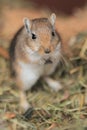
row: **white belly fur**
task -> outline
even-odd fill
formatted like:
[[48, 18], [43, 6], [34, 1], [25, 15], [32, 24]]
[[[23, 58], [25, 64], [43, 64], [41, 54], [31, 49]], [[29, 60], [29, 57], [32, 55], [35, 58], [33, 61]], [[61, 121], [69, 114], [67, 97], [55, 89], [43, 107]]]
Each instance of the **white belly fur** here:
[[41, 65], [37, 64], [26, 64], [22, 62], [19, 63], [22, 71], [21, 72], [21, 76], [20, 77], [23, 83], [22, 89], [23, 88], [25, 90], [27, 90], [31, 88], [37, 81], [40, 77], [45, 75], [49, 75], [53, 73], [57, 65], [57, 62], [54, 64]]

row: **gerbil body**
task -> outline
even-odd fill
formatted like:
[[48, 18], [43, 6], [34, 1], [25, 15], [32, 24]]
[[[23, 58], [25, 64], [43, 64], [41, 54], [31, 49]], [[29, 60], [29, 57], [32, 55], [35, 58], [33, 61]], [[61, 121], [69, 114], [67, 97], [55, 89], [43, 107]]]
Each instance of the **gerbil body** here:
[[24, 20], [24, 24], [25, 24], [17, 33], [13, 39], [11, 43], [10, 49], [10, 53], [12, 68], [15, 73], [15, 77], [16, 79], [17, 85], [20, 91], [20, 101], [21, 105], [25, 110], [29, 108], [29, 105], [26, 99], [26, 97], [24, 92], [29, 89], [37, 82], [40, 77], [44, 77], [45, 80], [51, 87], [52, 88], [57, 91], [60, 87], [59, 83], [53, 80], [48, 77], [49, 76], [54, 72], [60, 60], [61, 56], [61, 40], [59, 34], [56, 32], [55, 27], [55, 21], [56, 17], [55, 14], [53, 14], [49, 17], [51, 18], [40, 18], [31, 20], [27, 19]]

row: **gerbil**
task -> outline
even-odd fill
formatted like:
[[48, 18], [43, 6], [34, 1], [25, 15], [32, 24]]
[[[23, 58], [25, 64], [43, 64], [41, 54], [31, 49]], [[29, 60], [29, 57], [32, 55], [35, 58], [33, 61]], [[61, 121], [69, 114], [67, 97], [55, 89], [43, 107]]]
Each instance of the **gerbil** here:
[[49, 78], [49, 77], [55, 70], [60, 60], [61, 56], [61, 39], [59, 35], [55, 29], [55, 25], [56, 15], [54, 14], [50, 14], [52, 15], [48, 18], [40, 18], [29, 20], [31, 19], [25, 18], [24, 21], [24, 26], [17, 32], [12, 41], [10, 47], [10, 55], [12, 68], [15, 73], [15, 77], [17, 85], [19, 89], [20, 95], [19, 93], [20, 99], [20, 104], [26, 111], [30, 106], [28, 102], [27, 103], [26, 96], [25, 91], [26, 91], [32, 87], [38, 80], [41, 77], [43, 77], [46, 82], [50, 87], [56, 91], [60, 89], [61, 86], [60, 86], [59, 82]]

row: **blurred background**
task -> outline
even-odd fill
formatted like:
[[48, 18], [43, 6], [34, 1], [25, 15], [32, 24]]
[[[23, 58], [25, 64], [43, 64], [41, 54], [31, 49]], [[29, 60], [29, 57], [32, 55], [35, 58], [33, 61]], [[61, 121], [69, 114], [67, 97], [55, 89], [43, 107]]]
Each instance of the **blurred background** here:
[[57, 16], [56, 27], [59, 32], [61, 35], [64, 44], [66, 43], [67, 45], [67, 42], [72, 36], [77, 34], [79, 32], [87, 30], [87, 0], [64, 0], [52, 0], [54, 1], [48, 0], [43, 0], [45, 1], [39, 0], [13, 0], [15, 1], [9, 0], [0, 0], [0, 37], [5, 39], [10, 40], [21, 25], [23, 25], [23, 18], [26, 17], [32, 18], [41, 17], [49, 17], [49, 15], [53, 12], [55, 12]]
[[52, 0], [54, 1], [48, 0], [43, 0], [45, 1], [37, 0], [33, 0], [31, 1], [35, 2], [36, 7], [40, 8], [45, 7], [53, 11], [54, 12], [58, 13], [62, 14], [60, 13], [67, 15], [71, 15], [75, 10], [75, 9], [84, 7], [86, 5], [87, 1], [85, 0], [72, 0], [74, 1], [70, 0], [64, 0], [66, 1], [62, 0]]

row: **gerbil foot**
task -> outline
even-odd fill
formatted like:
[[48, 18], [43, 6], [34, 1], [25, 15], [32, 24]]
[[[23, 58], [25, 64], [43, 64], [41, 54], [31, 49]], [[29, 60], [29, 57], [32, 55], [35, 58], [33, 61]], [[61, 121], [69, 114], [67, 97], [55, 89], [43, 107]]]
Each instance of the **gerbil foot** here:
[[30, 119], [32, 117], [34, 109], [33, 108], [32, 106], [31, 108], [27, 109], [27, 110], [23, 115], [25, 119]]
[[48, 84], [50, 88], [51, 88], [56, 92], [63, 88], [59, 81], [54, 80], [48, 77], [47, 77], [45, 78], [44, 78], [46, 83]]

